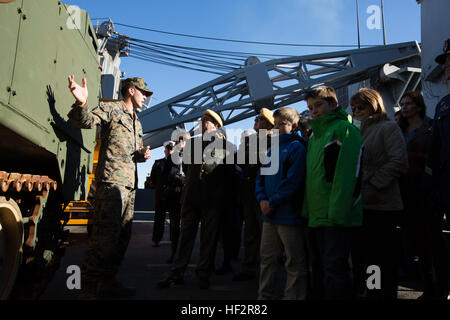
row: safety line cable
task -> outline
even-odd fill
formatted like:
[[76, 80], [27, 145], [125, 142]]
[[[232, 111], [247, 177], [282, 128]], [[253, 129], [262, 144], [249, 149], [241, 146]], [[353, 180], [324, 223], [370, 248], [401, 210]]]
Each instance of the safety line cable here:
[[[213, 37], [202, 36], [171, 32], [142, 27], [126, 24], [114, 22], [114, 24], [125, 27], [141, 30], [171, 35], [187, 37], [201, 39], [209, 40], [230, 42], [241, 43], [255, 44], [262, 45], [287, 46], [306, 47], [348, 47], [353, 48], [358, 47], [358, 45], [336, 44], [309, 44], [287, 43], [268, 42], [258, 41], [251, 41], [245, 40], [229, 39]], [[373, 45], [360, 45], [360, 47], [370, 47]]]

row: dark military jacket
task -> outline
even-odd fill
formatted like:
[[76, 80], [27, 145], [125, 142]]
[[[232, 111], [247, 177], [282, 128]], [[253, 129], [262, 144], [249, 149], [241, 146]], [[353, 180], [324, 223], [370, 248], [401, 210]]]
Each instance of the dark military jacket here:
[[98, 163], [95, 174], [95, 178], [96, 182], [105, 182], [119, 185], [131, 188], [137, 188], [137, 162], [145, 162], [144, 157], [138, 153], [138, 150], [143, 147], [143, 133], [141, 124], [134, 110], [131, 114], [126, 107], [124, 101], [101, 103], [92, 109], [74, 104], [68, 115], [74, 125], [80, 128], [90, 129], [96, 126], [100, 126], [101, 145], [100, 147]]
[[212, 207], [224, 207], [224, 201], [230, 200], [230, 194], [235, 191], [232, 184], [235, 160], [234, 145], [227, 141], [220, 131], [216, 131], [212, 133], [212, 140], [204, 140], [202, 136], [190, 139], [187, 143], [183, 153], [183, 167], [186, 174], [184, 190], [183, 191], [183, 200], [198, 205], [204, 205]]
[[[270, 148], [271, 142], [271, 134], [264, 136], [259, 136], [257, 133], [251, 136], [245, 137], [244, 142], [240, 147], [245, 149], [245, 162], [237, 164], [242, 168], [243, 175], [243, 179], [249, 181], [254, 185], [258, 171], [261, 166], [260, 157], [265, 156]], [[261, 143], [261, 139], [266, 139], [266, 148], [264, 149], [260, 147]], [[257, 163], [252, 164], [250, 161], [251, 158], [256, 158]], [[256, 148], [251, 146], [250, 145], [251, 141], [256, 142]], [[249, 153], [253, 153], [252, 155]]]
[[150, 178], [152, 186], [155, 188], [155, 207], [166, 206], [169, 204], [179, 203], [180, 201], [181, 193], [183, 185], [183, 178], [180, 171], [180, 165], [174, 163], [169, 154], [169, 157], [156, 160], [152, 167]]
[[150, 177], [152, 185], [154, 186], [156, 190], [161, 190], [166, 184], [167, 186], [167, 168], [171, 165], [170, 161], [171, 160], [167, 158], [164, 158], [156, 160], [155, 161], [152, 167]]
[[432, 175], [432, 182], [434, 187], [438, 190], [440, 203], [447, 208], [450, 208], [450, 128], [450, 94], [446, 96], [437, 104], [433, 124], [433, 129], [431, 149], [428, 158], [426, 172]]

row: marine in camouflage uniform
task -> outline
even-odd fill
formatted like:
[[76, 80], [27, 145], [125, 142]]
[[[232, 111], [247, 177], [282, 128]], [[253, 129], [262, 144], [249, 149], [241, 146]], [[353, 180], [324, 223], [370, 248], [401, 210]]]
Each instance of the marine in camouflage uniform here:
[[[100, 126], [101, 143], [97, 168], [95, 174], [96, 191], [95, 196], [95, 210], [92, 233], [82, 266], [82, 284], [96, 288], [95, 292], [98, 293], [98, 285], [105, 281], [114, 281], [117, 272], [129, 243], [134, 212], [135, 191], [137, 187], [137, 162], [143, 162], [150, 157], [144, 150], [142, 138], [143, 134], [142, 127], [134, 109], [136, 107], [133, 101], [133, 108], [128, 108], [123, 99], [122, 101], [102, 103], [90, 110], [85, 106], [75, 103], [68, 115], [74, 125], [80, 128], [88, 129]], [[140, 99], [137, 104], [143, 103], [146, 97], [153, 93], [145, 87], [144, 79], [136, 78], [131, 78], [122, 81], [122, 94], [127, 94], [126, 90], [133, 87], [142, 93], [133, 92]]]

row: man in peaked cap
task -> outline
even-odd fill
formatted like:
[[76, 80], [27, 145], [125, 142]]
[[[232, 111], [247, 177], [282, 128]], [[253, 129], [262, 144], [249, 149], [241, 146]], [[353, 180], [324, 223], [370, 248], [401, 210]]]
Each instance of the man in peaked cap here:
[[[427, 184], [426, 188], [429, 192], [428, 200], [430, 209], [427, 215], [428, 242], [430, 263], [428, 271], [432, 275], [433, 267], [436, 280], [435, 285], [431, 292], [424, 292], [424, 298], [428, 298], [446, 300], [449, 293], [448, 280], [448, 251], [445, 240], [442, 234], [442, 224], [444, 212], [449, 218], [450, 212], [450, 164], [450, 131], [450, 93], [440, 100], [436, 107], [434, 116], [431, 149], [428, 156], [425, 170], [426, 174], [425, 180]], [[450, 39], [446, 39], [444, 43], [443, 53], [436, 57], [434, 60], [444, 68], [444, 80], [450, 80]]]
[[[241, 205], [244, 222], [244, 258], [240, 272], [234, 275], [232, 281], [246, 281], [255, 278], [258, 265], [259, 265], [259, 252], [262, 228], [261, 212], [260, 207], [256, 200], [255, 193], [255, 183], [258, 170], [261, 165], [258, 154], [266, 154], [270, 146], [270, 142], [271, 132], [274, 126], [274, 122], [273, 111], [263, 107], [255, 118], [253, 129], [257, 132], [252, 136], [244, 137], [244, 141], [239, 148], [244, 148], [245, 156], [245, 163], [239, 165], [242, 169], [242, 181], [240, 189], [241, 199]], [[250, 156], [250, 152], [257, 152], [257, 163], [251, 164], [250, 159], [254, 158]], [[261, 144], [261, 139], [265, 139], [267, 148], [262, 151]], [[251, 143], [252, 140], [256, 141], [256, 148], [252, 148]]]
[[224, 205], [233, 191], [230, 185], [230, 178], [234, 169], [234, 164], [227, 164], [225, 158], [228, 152], [234, 153], [234, 146], [227, 141], [225, 136], [219, 129], [223, 124], [221, 117], [215, 112], [211, 110], [206, 110], [201, 119], [201, 125], [202, 135], [189, 140], [183, 152], [183, 170], [186, 175], [182, 201], [180, 238], [173, 262], [168, 276], [157, 283], [157, 287], [162, 288], [170, 287], [184, 283], [184, 274], [192, 253], [199, 224], [201, 222], [200, 237], [200, 258], [196, 268], [198, 286], [202, 289], [208, 289], [210, 284], [209, 279], [214, 270], [215, 254], [221, 220], [224, 213]]
[[144, 95], [148, 98], [152, 96], [153, 95], [153, 91], [152, 91], [145, 86], [147, 85], [145, 82], [143, 78], [133, 77], [135, 78], [128, 78], [123, 80], [121, 84], [121, 89], [122, 97], [125, 97], [129, 88], [133, 88], [137, 89]]
[[444, 41], [443, 53], [439, 55], [435, 58], [435, 60], [437, 63], [442, 65], [446, 63], [446, 59], [447, 57], [450, 53], [450, 39], [448, 39]]
[[143, 162], [150, 158], [150, 150], [148, 146], [144, 148], [142, 139], [143, 133], [141, 124], [136, 113], [136, 109], [141, 108], [145, 100], [152, 95], [152, 91], [147, 88], [143, 79], [139, 78], [133, 78], [122, 80], [122, 100], [115, 102], [103, 102], [91, 109], [87, 105], [88, 92], [86, 78], [83, 78], [81, 86], [74, 81], [74, 75], [69, 75], [69, 88], [76, 101], [68, 115], [74, 126], [86, 129], [100, 127], [101, 141], [98, 163], [95, 174], [95, 212], [92, 233], [82, 265], [82, 290], [78, 299], [94, 299], [99, 296], [110, 297], [119, 297], [135, 295], [135, 289], [125, 287], [116, 280], [116, 275], [125, 253], [131, 236], [131, 229], [134, 212], [135, 191], [137, 187], [137, 162]]
[[[216, 126], [217, 126], [216, 129], [223, 127], [223, 122], [221, 117], [215, 112], [213, 110], [207, 109], [204, 113], [203, 118], [202, 116], [202, 124], [203, 124], [207, 125], [207, 121], [203, 121], [205, 119], [209, 120], [211, 122]], [[202, 127], [203, 129], [203, 126]]]
[[[274, 125], [274, 119], [273, 112], [270, 110], [266, 108], [262, 108], [260, 111], [259, 116], [258, 115], [257, 119], [262, 119], [268, 122], [269, 126], [270, 125], [272, 129]], [[267, 126], [263, 124], [262, 127], [267, 127]]]

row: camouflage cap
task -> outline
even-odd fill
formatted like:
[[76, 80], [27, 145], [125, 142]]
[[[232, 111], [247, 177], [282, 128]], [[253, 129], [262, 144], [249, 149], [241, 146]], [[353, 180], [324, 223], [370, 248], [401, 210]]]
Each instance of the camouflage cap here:
[[443, 53], [439, 55], [435, 58], [435, 61], [439, 64], [443, 64], [445, 63], [446, 57], [449, 53], [450, 55], [450, 39], [448, 39], [444, 42]]
[[122, 87], [126, 85], [130, 87], [133, 86], [143, 91], [146, 96], [148, 97], [152, 95], [153, 93], [153, 91], [152, 91], [145, 86], [147, 85], [145, 82], [143, 78], [133, 77], [135, 78], [129, 78], [122, 80]]

